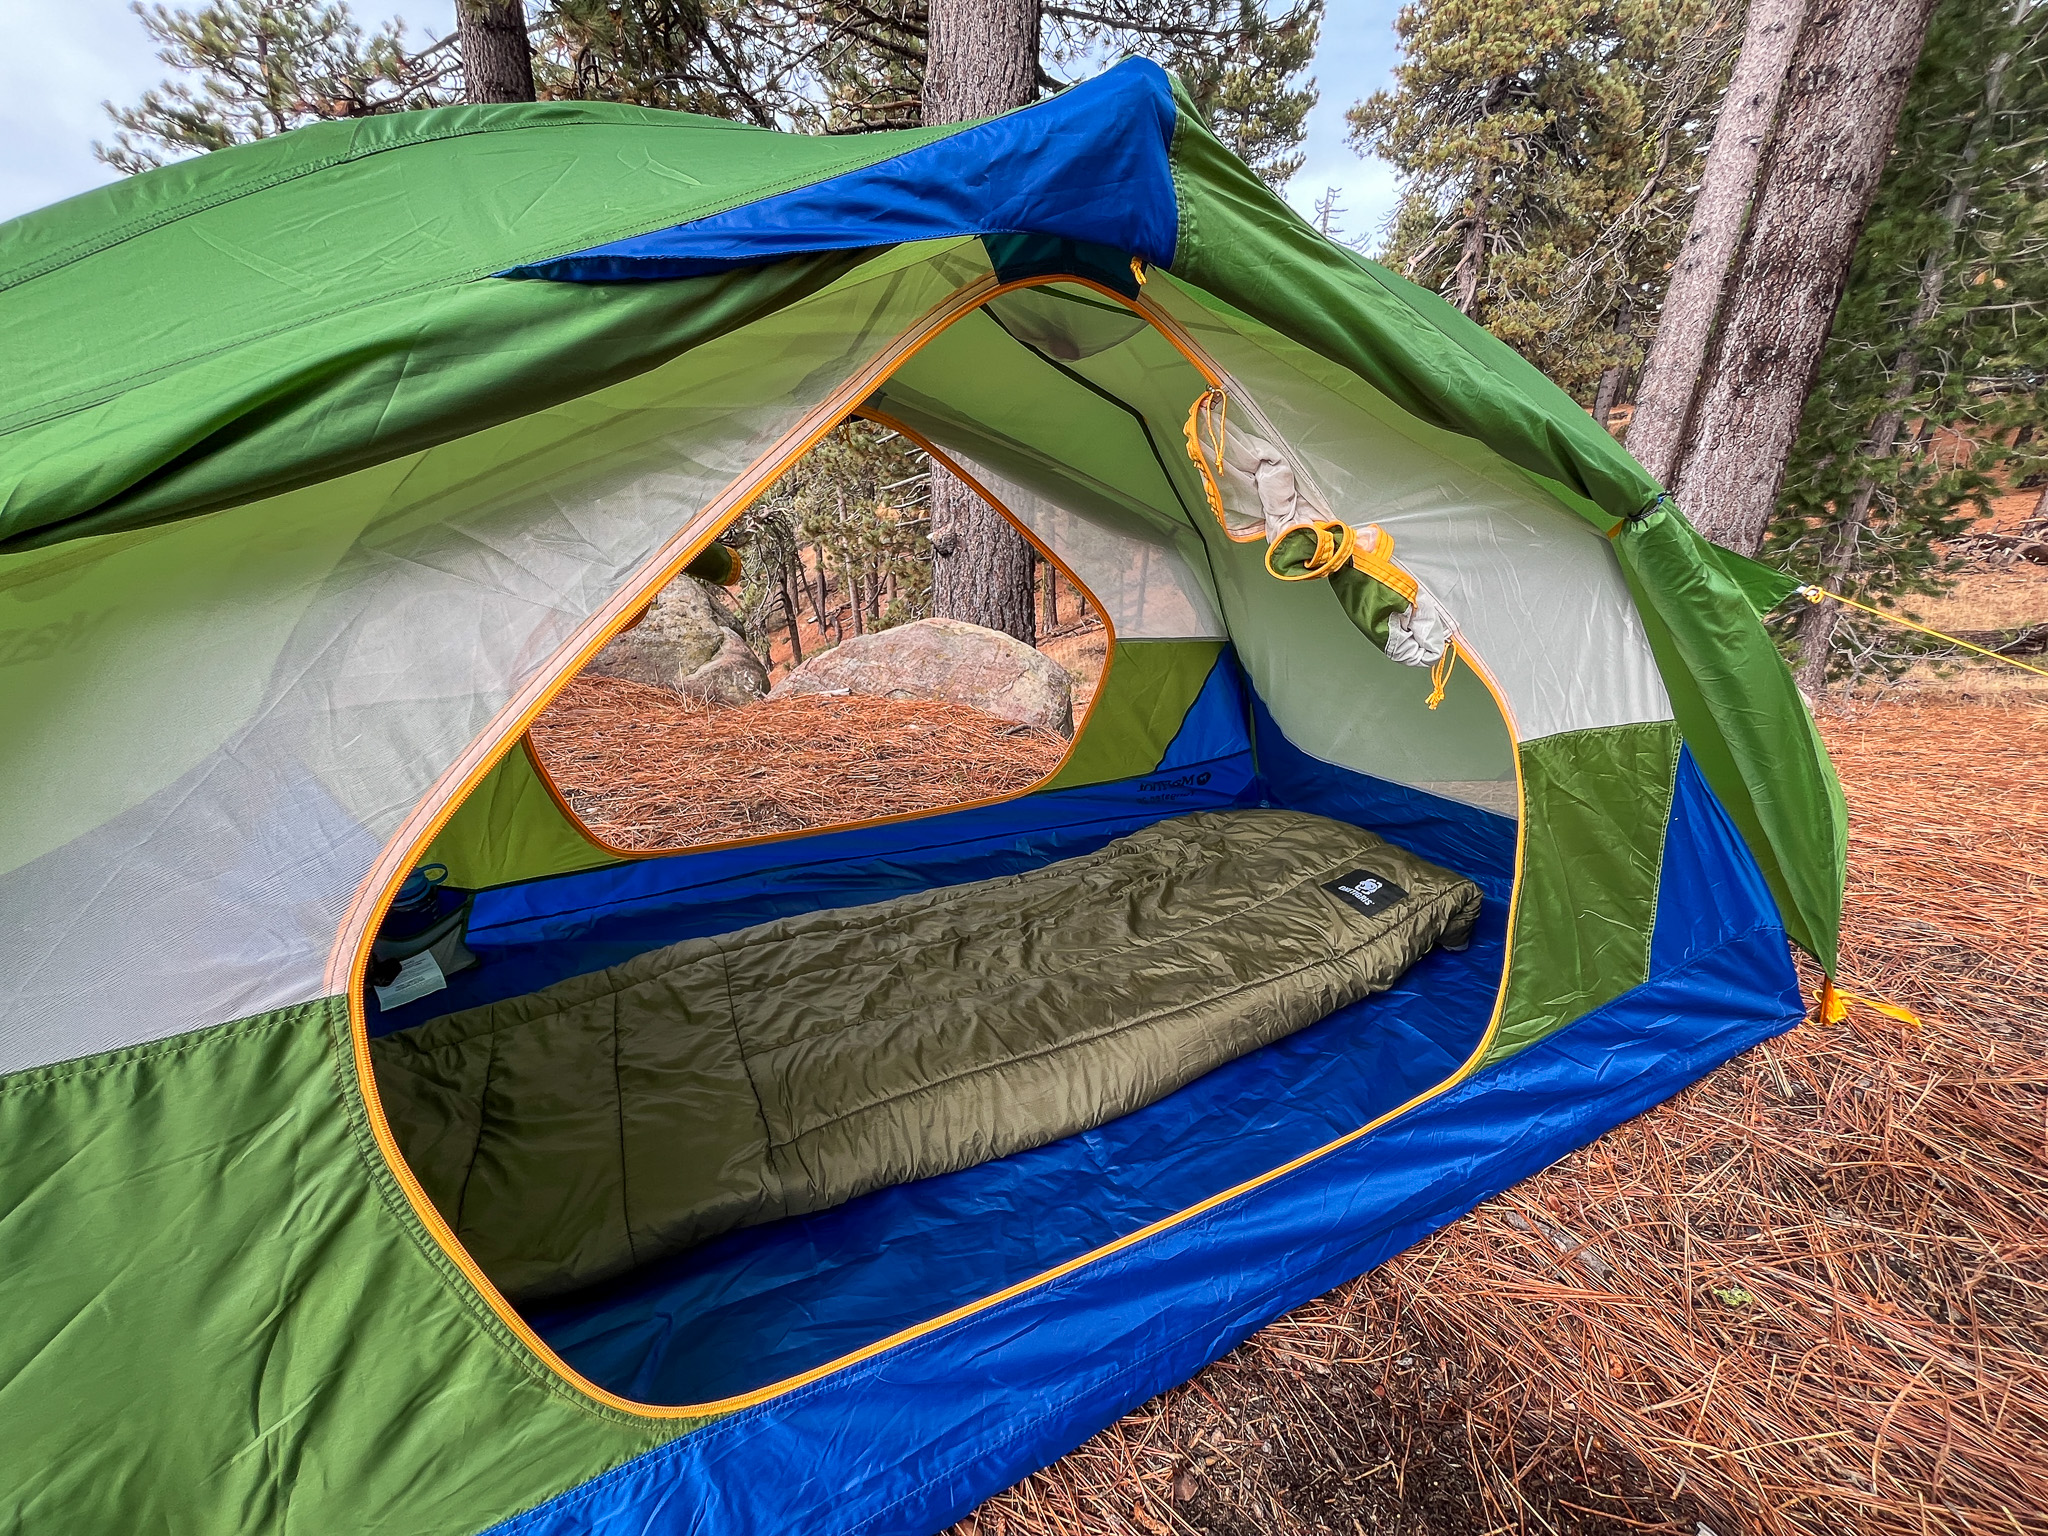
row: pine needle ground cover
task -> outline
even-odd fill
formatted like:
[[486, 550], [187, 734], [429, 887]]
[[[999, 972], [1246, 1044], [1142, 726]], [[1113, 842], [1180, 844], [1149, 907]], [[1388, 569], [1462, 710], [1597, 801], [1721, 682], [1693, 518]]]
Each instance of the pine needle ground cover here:
[[1023, 790], [1055, 770], [1070, 746], [1065, 737], [943, 701], [899, 701], [855, 696], [798, 695], [730, 708], [704, 704], [624, 679], [585, 676], [574, 679], [531, 727], [535, 750], [566, 803], [596, 835], [616, 847], [639, 850], [681, 848], [935, 810]]
[[2048, 1532], [2048, 871], [2048, 711], [2038, 707], [1879, 705], [1822, 721], [1853, 808], [1845, 982], [1921, 1012], [1917, 1031], [1859, 1009], [1833, 1029], [1807, 1025], [1748, 1054], [1364, 1278], [1286, 1316], [1182, 1388], [1162, 1396], [963, 1521], [955, 1536], [1294, 1536], [1309, 1533], [1794, 1533]]

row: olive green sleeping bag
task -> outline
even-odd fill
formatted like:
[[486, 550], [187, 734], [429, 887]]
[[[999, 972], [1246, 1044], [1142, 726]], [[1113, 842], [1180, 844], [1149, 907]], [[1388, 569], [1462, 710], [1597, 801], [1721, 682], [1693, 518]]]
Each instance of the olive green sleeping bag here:
[[379, 1092], [400, 1145], [425, 1190], [479, 1264], [515, 1300], [562, 1294], [738, 1227], [832, 1206], [877, 1188], [971, 1166], [1103, 1124], [1390, 984], [1435, 943], [1466, 944], [1481, 902], [1476, 886], [1348, 824], [1285, 810], [1241, 810], [1164, 820], [1088, 854], [1021, 874], [779, 920], [646, 953], [624, 964], [372, 1041]]

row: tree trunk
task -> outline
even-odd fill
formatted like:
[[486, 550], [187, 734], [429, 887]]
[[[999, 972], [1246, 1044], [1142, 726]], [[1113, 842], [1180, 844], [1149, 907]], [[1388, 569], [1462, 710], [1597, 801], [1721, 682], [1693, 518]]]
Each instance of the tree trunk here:
[[473, 103], [534, 102], [535, 90], [523, 0], [456, 0], [458, 45], [463, 64], [466, 101]]
[[[926, 125], [954, 123], [990, 116], [1035, 101], [1038, 94], [1040, 0], [931, 0], [922, 114]], [[932, 613], [1002, 631], [1033, 645], [1036, 641], [1031, 547], [1009, 522], [936, 461], [930, 466], [933, 564]]]
[[[791, 582], [790, 561], [778, 562], [777, 571], [779, 591], [784, 614], [785, 626], [792, 652], [791, 669], [803, 664], [798, 608]], [[800, 557], [791, 557], [796, 564], [797, 579], [800, 585], [803, 579]]]
[[1058, 569], [1049, 560], [1043, 563], [1045, 615], [1047, 631], [1056, 630], [1059, 624], [1058, 609]]
[[[1987, 74], [1984, 102], [1968, 133], [1941, 213], [1947, 241], [1924, 259], [1915, 308], [1908, 325], [1905, 342], [1895, 360], [1887, 407], [1874, 423], [1868, 439], [1872, 458], [1883, 459], [1892, 456], [1921, 372], [1919, 334], [1939, 313], [1956, 235], [1974, 194], [1976, 167], [1988, 126], [1997, 117], [2011, 54], [1995, 58]], [[1833, 637], [1840, 620], [1840, 606], [1825, 601], [1809, 605], [1795, 627], [1798, 685], [1811, 696], [1824, 690]], [[1876, 491], [1875, 478], [1861, 479], [1833, 531], [1820, 585], [1833, 591], [1855, 567], [1860, 541]]]
[[1799, 43], [1780, 123], [1768, 151], [1750, 228], [1700, 390], [1674, 490], [1702, 534], [1748, 556], [1757, 553], [1774, 512], [1788, 454], [1844, 287], [1851, 258], [1889, 149], [1924, 38], [1933, 0], [1820, 0]]
[[1474, 310], [1485, 265], [1487, 224], [1490, 202], [1491, 173], [1488, 172], [1476, 193], [1462, 250], [1454, 272], [1455, 306], [1469, 317]]
[[1675, 475], [1702, 368], [1723, 301], [1729, 269], [1744, 235], [1763, 157], [1770, 142], [1785, 81], [1806, 20], [1809, 0], [1750, 0], [1739, 54], [1720, 110], [1687, 233], [1672, 271], [1626, 437], [1631, 453], [1659, 483], [1669, 486]]
[[990, 116], [1035, 101], [1038, 94], [1040, 0], [930, 0], [925, 76], [921, 94], [922, 120], [927, 125], [957, 123]]
[[1596, 391], [1596, 396], [1592, 411], [1593, 419], [1604, 430], [1608, 429], [1609, 418], [1619, 400], [1627, 369], [1618, 363], [1603, 370]]
[[1036, 645], [1032, 562], [1035, 551], [1003, 517], [989, 508], [961, 480], [934, 467], [932, 487], [933, 612], [938, 616], [960, 619], [1009, 634], [1029, 644]]
[[810, 579], [810, 573], [803, 571], [799, 552], [799, 572], [803, 575], [806, 595], [812, 605], [814, 622], [821, 636], [825, 634], [827, 606], [829, 599], [825, 570], [825, 558], [822, 545], [812, 544], [813, 566], [816, 577], [815, 586]]

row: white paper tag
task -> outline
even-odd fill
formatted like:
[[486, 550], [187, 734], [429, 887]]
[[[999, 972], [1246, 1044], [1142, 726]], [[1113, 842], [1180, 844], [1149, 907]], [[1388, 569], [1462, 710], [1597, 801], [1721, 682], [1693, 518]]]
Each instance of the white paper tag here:
[[431, 950], [423, 950], [401, 962], [399, 972], [390, 985], [375, 987], [380, 1009], [393, 1009], [445, 988], [448, 982]]

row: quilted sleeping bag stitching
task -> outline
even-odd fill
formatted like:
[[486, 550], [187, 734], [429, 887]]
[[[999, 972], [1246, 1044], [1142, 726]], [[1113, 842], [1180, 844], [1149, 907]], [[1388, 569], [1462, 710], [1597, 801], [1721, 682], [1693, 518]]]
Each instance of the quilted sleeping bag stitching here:
[[[381, 1096], [408, 1163], [479, 1264], [515, 1300], [561, 1295], [737, 1227], [824, 1208], [877, 1188], [977, 1164], [1093, 1127], [1158, 1099], [1217, 1066], [1388, 986], [1435, 942], [1466, 942], [1481, 899], [1472, 883], [1350, 825], [1286, 810], [1239, 810], [1164, 820], [1085, 855], [1012, 876], [776, 920], [726, 935], [692, 939], [519, 998], [456, 1013], [371, 1042]], [[1370, 915], [1324, 887], [1362, 868], [1406, 893]]]

